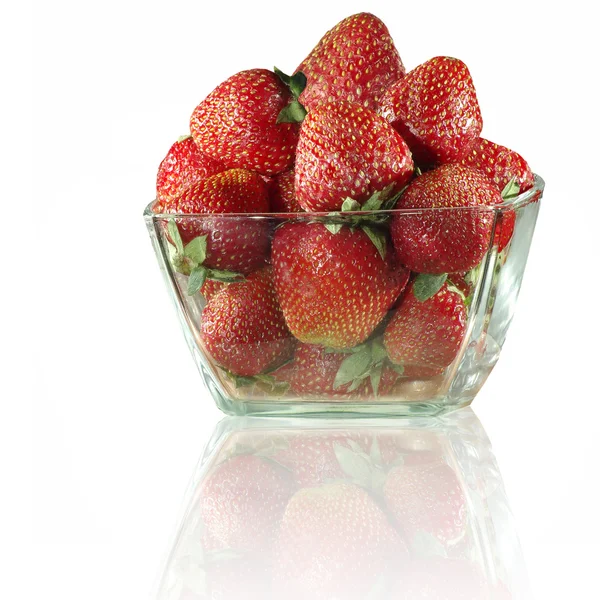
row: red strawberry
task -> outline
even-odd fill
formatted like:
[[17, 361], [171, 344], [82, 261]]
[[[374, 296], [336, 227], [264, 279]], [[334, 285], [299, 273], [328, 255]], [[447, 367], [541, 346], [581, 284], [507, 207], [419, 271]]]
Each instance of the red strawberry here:
[[295, 343], [287, 328], [274, 291], [271, 269], [267, 268], [251, 274], [244, 281], [231, 283], [209, 300], [202, 314], [200, 329], [201, 339], [208, 352], [217, 363], [235, 375], [246, 376], [256, 375], [277, 364], [292, 354]]
[[484, 174], [493, 181], [500, 191], [504, 190], [508, 183], [514, 179], [518, 187], [518, 194], [527, 190], [534, 186], [534, 175], [524, 158], [512, 150], [483, 138], [476, 138], [462, 159], [461, 164], [474, 168]]
[[205, 216], [181, 219], [175, 218], [183, 245], [200, 236], [206, 236], [206, 256], [202, 264], [208, 268], [231, 270], [246, 274], [266, 263], [269, 249], [269, 226], [265, 220], [247, 221], [229, 217], [216, 216], [225, 213], [268, 213], [268, 198], [264, 183], [257, 174], [243, 169], [231, 169], [202, 180], [188, 188], [181, 196], [166, 203], [163, 212], [206, 215], [215, 214], [212, 218]]
[[199, 512], [204, 523], [203, 546], [206, 551], [230, 549], [245, 551], [265, 552], [271, 548], [274, 535], [287, 503], [292, 493], [292, 479], [287, 471], [273, 463], [254, 455], [237, 455], [216, 466], [206, 477], [202, 483], [199, 501]]
[[367, 492], [357, 485], [344, 483], [333, 483], [299, 491], [290, 499], [284, 514], [274, 549], [274, 585], [275, 597], [285, 597], [291, 600], [302, 599], [322, 600], [336, 598], [365, 599], [384, 574], [408, 560], [406, 546], [391, 525], [383, 512]]
[[415, 464], [405, 464], [392, 468], [388, 474], [384, 487], [385, 502], [396, 523], [407, 536], [409, 544], [418, 536], [424, 534], [432, 536], [446, 548], [456, 543], [464, 536], [467, 526], [467, 501], [459, 480], [454, 470], [447, 464], [439, 459], [428, 462], [419, 462]]
[[270, 203], [271, 211], [277, 213], [302, 212], [302, 208], [298, 203], [296, 198], [294, 186], [295, 174], [293, 168], [276, 176], [270, 191]]
[[303, 122], [296, 152], [295, 177], [295, 190], [298, 203], [307, 211], [338, 211], [347, 197], [351, 197], [362, 205], [375, 193], [391, 186], [393, 191], [399, 191], [412, 177], [414, 165], [408, 148], [404, 141], [390, 125], [372, 111], [359, 105], [344, 101], [320, 105], [311, 110]]
[[[294, 369], [289, 381], [291, 390], [302, 397], [310, 397], [315, 396], [327, 400], [369, 399], [375, 396], [384, 396], [390, 393], [398, 377], [398, 373], [390, 366], [384, 363], [385, 351], [378, 361], [367, 355], [361, 364], [361, 355], [330, 352], [321, 346], [309, 344], [298, 344], [293, 363]], [[360, 363], [356, 367], [347, 361], [345, 370], [343, 364], [348, 360]], [[375, 382], [376, 388], [374, 393], [372, 376], [378, 378]]]
[[405, 376], [416, 378], [427, 378], [442, 372], [457, 356], [466, 333], [466, 310], [462, 295], [450, 289], [447, 283], [443, 283], [440, 289], [428, 297], [429, 291], [425, 294], [420, 294], [419, 286], [415, 295], [415, 288], [420, 282], [418, 278], [411, 283], [402, 303], [385, 330], [384, 341], [390, 360], [403, 366]]
[[408, 144], [417, 163], [426, 166], [438, 163], [444, 163], [461, 158], [481, 132], [482, 120], [474, 86], [469, 72], [465, 64], [458, 59], [447, 57], [435, 57], [417, 67], [400, 80], [391, 86], [381, 98], [379, 112], [397, 129]]
[[228, 284], [225, 282], [219, 281], [212, 279], [206, 279], [201, 288], [200, 289], [201, 294], [203, 295], [206, 301], [209, 301], [213, 296], [224, 288]]
[[154, 208], [155, 212], [162, 212], [164, 203], [168, 204], [177, 198], [189, 187], [199, 181], [224, 170], [224, 165], [219, 161], [199, 151], [192, 137], [188, 135], [182, 137], [172, 145], [168, 153], [159, 166], [156, 184], [156, 196], [157, 202]]
[[[486, 177], [474, 169], [457, 164], [447, 164], [417, 177], [408, 187], [398, 202], [397, 209], [426, 209], [408, 214], [397, 213], [392, 217], [391, 230], [392, 241], [400, 262], [413, 271], [433, 274], [463, 271], [468, 271], [480, 263], [490, 245], [491, 235], [495, 217], [494, 211], [490, 207], [503, 202], [500, 192]], [[428, 209], [452, 209], [448, 210], [432, 210]]]
[[343, 99], [374, 109], [379, 98], [385, 89], [404, 75], [405, 70], [397, 50], [386, 26], [381, 20], [369, 13], [359, 13], [346, 18], [325, 34], [317, 45], [298, 67], [297, 71], [303, 72], [307, 76], [308, 84], [298, 100], [311, 111], [319, 103]]
[[393, 253], [390, 248], [383, 259], [365, 231], [344, 226], [336, 233], [331, 233], [325, 225], [320, 223], [288, 222], [276, 230], [272, 245], [272, 259], [276, 289], [287, 324], [294, 336], [303, 342], [337, 348], [350, 348], [365, 341], [383, 318], [406, 283], [406, 271], [395, 263]]
[[[476, 169], [484, 174], [492, 180], [503, 194], [519, 194], [534, 186], [534, 175], [524, 158], [517, 153], [503, 146], [494, 143], [483, 138], [477, 138], [460, 163]], [[514, 229], [516, 215], [513, 210], [504, 209], [496, 226], [496, 239], [499, 253], [503, 250], [510, 240]], [[514, 191], [507, 188], [510, 182], [514, 187]]]
[[278, 115], [289, 103], [292, 98], [289, 90], [274, 72], [263, 69], [253, 69], [237, 73], [222, 83], [197, 106], [191, 117], [190, 128], [195, 141], [201, 151], [221, 161], [229, 168], [245, 168], [267, 175], [277, 174], [292, 166], [299, 126], [294, 123], [277, 123]]

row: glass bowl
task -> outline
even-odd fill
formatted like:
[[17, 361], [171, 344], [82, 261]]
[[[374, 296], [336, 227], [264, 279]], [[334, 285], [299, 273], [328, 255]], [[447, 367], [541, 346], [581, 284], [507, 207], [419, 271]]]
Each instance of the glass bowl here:
[[[347, 415], [433, 415], [470, 404], [496, 364], [514, 313], [545, 182], [537, 175], [533, 188], [495, 207], [362, 211], [358, 213], [183, 214], [155, 213], [151, 202], [144, 215], [158, 262], [179, 316], [189, 348], [206, 385], [219, 408], [227, 414], [314, 415], [335, 413]], [[328, 278], [340, 281], [340, 297], [331, 292], [331, 305], [339, 305], [342, 294], [349, 294], [351, 313], [335, 324], [353, 339], [342, 346], [318, 342], [329, 338], [322, 336], [323, 295], [312, 303], [315, 280], [301, 277], [305, 271], [294, 272], [297, 280], [284, 286], [285, 275], [279, 258], [275, 270], [272, 266], [271, 244], [284, 227], [326, 227], [331, 232], [367, 228], [381, 232], [390, 249], [389, 222], [412, 224], [416, 222], [435, 224], [438, 235], [479, 226], [481, 258], [475, 268], [446, 276], [425, 276], [405, 271], [406, 281], [397, 285], [391, 296], [376, 299], [377, 309], [373, 309], [372, 294], [367, 293], [363, 310], [359, 301], [371, 278], [361, 279], [355, 290], [336, 260], [328, 260], [317, 268], [328, 269]], [[455, 335], [436, 317], [415, 327], [407, 312], [407, 296], [419, 286], [420, 294], [434, 293], [441, 284], [461, 304], [459, 332]], [[402, 321], [395, 343], [425, 345], [426, 349], [409, 360], [392, 357], [387, 332], [393, 320]], [[286, 263], [287, 274], [295, 270], [294, 252]], [[283, 287], [287, 296], [296, 294], [294, 303], [281, 297]], [[202, 282], [207, 273], [221, 281]], [[260, 288], [243, 285], [261, 279]], [[193, 240], [201, 237], [207, 240], [202, 248]], [[444, 349], [437, 348], [436, 336], [442, 337]], [[274, 271], [281, 285], [273, 285]], [[450, 355], [447, 345], [451, 337], [453, 345]], [[339, 318], [333, 312], [324, 320]], [[296, 236], [296, 244], [302, 244], [302, 236]], [[204, 268], [195, 268], [204, 258]], [[270, 292], [265, 295], [264, 279]], [[248, 318], [238, 312], [250, 311]], [[223, 314], [224, 306], [233, 313]], [[256, 278], [255, 269], [264, 274]]]

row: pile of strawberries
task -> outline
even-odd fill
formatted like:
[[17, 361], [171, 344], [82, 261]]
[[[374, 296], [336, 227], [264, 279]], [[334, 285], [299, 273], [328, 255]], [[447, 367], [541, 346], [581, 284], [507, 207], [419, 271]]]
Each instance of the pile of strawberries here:
[[222, 83], [197, 106], [190, 120], [190, 133], [174, 144], [159, 167], [154, 213], [163, 217], [173, 270], [188, 276], [187, 294], [202, 294], [206, 302], [198, 329], [202, 346], [218, 366], [239, 385], [263, 385], [275, 393], [331, 399], [368, 398], [390, 394], [399, 378], [427, 378], [442, 373], [457, 357], [465, 335], [473, 273], [493, 244], [500, 252], [510, 243], [516, 214], [506, 209], [501, 214], [492, 209], [533, 186], [534, 176], [524, 159], [513, 151], [480, 137], [483, 120], [467, 65], [455, 58], [435, 57], [407, 73], [385, 23], [367, 12], [347, 17], [324, 36], [291, 76], [263, 69], [242, 70]]

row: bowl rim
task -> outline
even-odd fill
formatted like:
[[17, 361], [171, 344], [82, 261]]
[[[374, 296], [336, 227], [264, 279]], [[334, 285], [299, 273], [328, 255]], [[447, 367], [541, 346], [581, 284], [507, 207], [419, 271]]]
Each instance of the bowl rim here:
[[544, 192], [545, 182], [542, 177], [534, 173], [534, 185], [529, 189], [502, 203], [491, 206], [443, 207], [427, 208], [405, 208], [370, 211], [346, 212], [338, 211], [316, 212], [277, 212], [255, 213], [172, 213], [154, 212], [152, 208], [157, 199], [152, 200], [146, 207], [144, 211], [144, 217], [148, 219], [174, 219], [183, 220], [191, 218], [234, 218], [271, 219], [275, 218], [279, 220], [288, 219], [302, 220], [307, 218], [344, 217], [355, 215], [365, 216], [376, 215], [405, 215], [444, 211], [472, 211], [496, 213], [502, 213], [514, 210], [531, 202], [540, 199]]

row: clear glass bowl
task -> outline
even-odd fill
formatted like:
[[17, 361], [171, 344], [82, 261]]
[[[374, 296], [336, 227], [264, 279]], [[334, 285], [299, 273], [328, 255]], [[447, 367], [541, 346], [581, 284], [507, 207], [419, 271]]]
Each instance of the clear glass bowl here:
[[323, 599], [365, 600], [443, 598], [447, 600], [529, 598], [529, 587], [522, 553], [500, 473], [487, 436], [475, 414], [469, 409], [436, 418], [342, 420], [228, 417], [219, 424], [202, 457], [189, 488], [185, 511], [160, 579], [157, 600]]
[[[168, 228], [176, 224], [186, 243], [201, 232], [209, 235], [208, 254], [225, 240], [230, 254], [214, 255], [210, 267], [247, 272], [258, 265], [247, 258], [248, 244], [251, 256], [262, 253], [262, 261], [268, 264], [270, 243], [277, 228], [284, 223], [307, 223], [348, 224], [357, 214], [284, 213], [268, 214], [164, 214], [152, 212], [153, 202], [146, 209], [144, 215], [158, 262], [175, 305], [191, 352], [208, 389], [220, 409], [229, 414], [241, 415], [254, 414], [277, 415], [342, 413], [346, 415], [393, 415], [436, 414], [470, 404], [482, 386], [497, 361], [513, 316], [544, 188], [544, 181], [536, 175], [534, 187], [511, 200], [493, 207], [412, 210], [408, 209], [359, 213], [361, 218], [373, 216], [384, 231], [390, 219], [438, 219], [448, 231], [462, 223], [481, 219], [488, 225], [483, 258], [477, 267], [465, 274], [453, 274], [448, 277], [455, 289], [460, 289], [468, 303], [463, 336], [451, 363], [436, 372], [395, 366], [395, 382], [382, 384], [378, 394], [373, 394], [373, 386], [362, 382], [355, 391], [347, 391], [350, 383], [337, 390], [303, 393], [296, 392], [287, 382], [285, 366], [277, 372], [277, 361], [266, 366], [259, 375], [250, 377], [224, 369], [208, 350], [202, 332], [203, 312], [207, 302], [201, 291], [188, 296], [190, 281], [185, 265], [177, 262], [175, 245]], [[254, 362], [270, 351], [270, 346], [249, 342], [246, 347], [238, 345], [238, 358]], [[401, 300], [401, 295], [383, 315], [367, 342], [381, 335], [384, 326], [394, 315]], [[283, 349], [280, 362], [289, 359], [296, 341], [290, 332], [279, 342]], [[505, 245], [514, 222], [514, 230], [509, 242]], [[236, 257], [244, 263], [236, 270]], [[236, 283], [224, 283], [220, 286], [240, 285]], [[310, 368], [305, 379], [311, 380]], [[385, 361], [386, 368], [393, 365]]]

